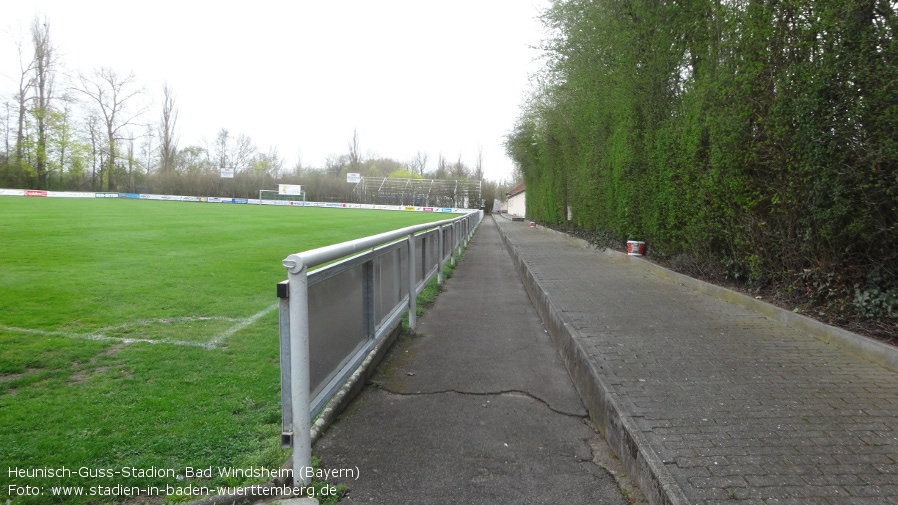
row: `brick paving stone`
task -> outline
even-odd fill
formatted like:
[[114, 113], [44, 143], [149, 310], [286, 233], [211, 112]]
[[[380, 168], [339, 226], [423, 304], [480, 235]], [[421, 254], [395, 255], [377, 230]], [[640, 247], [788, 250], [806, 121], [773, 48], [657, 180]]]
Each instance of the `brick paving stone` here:
[[639, 261], [589, 248], [550, 230], [497, 219], [503, 233], [552, 304], [563, 311], [562, 317], [576, 328], [575, 339], [603, 381], [617, 395], [622, 412], [633, 424], [673, 478], [690, 504], [726, 502], [738, 496], [741, 503], [898, 503], [898, 375], [783, 323], [658, 276], [638, 265]]

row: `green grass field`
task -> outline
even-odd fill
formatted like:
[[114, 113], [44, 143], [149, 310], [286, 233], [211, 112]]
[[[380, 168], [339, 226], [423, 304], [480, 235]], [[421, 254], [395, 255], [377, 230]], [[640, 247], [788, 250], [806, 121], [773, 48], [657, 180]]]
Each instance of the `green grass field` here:
[[[180, 481], [169, 476], [147, 477], [147, 473], [194, 468], [280, 467], [287, 453], [279, 448], [280, 418], [278, 337], [275, 284], [287, 277], [281, 261], [291, 253], [449, 216], [425, 213], [98, 199], [61, 199], [0, 197], [0, 470], [0, 503], [100, 503], [121, 501], [123, 497], [52, 497], [52, 486], [83, 486], [84, 493], [105, 491], [91, 486], [205, 486], [250, 484], [253, 480], [220, 478]], [[52, 477], [30, 477], [26, 472], [48, 468], [68, 470]], [[40, 496], [21, 496], [27, 484], [40, 490]], [[117, 472], [110, 477], [97, 477], [102, 470]]]

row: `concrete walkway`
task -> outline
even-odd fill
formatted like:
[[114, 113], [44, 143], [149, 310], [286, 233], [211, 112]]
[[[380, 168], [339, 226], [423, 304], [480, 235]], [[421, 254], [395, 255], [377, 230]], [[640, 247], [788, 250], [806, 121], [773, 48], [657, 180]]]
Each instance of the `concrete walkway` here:
[[640, 482], [651, 503], [690, 504], [738, 503], [743, 504], [898, 504], [898, 374], [788, 325], [650, 273], [642, 261], [598, 251], [564, 235], [519, 223], [498, 219], [503, 239], [591, 414], [615, 452]]
[[340, 503], [429, 504], [544, 504], [626, 504], [614, 477], [593, 461], [602, 450], [602, 441], [587, 419], [587, 413], [559, 356], [554, 349], [502, 243], [495, 222], [486, 217], [435, 304], [418, 322], [418, 335], [397, 341], [372, 381], [315, 445], [313, 453], [321, 458], [323, 469], [353, 469], [358, 478], [329, 479], [330, 483], [345, 483], [351, 491]]

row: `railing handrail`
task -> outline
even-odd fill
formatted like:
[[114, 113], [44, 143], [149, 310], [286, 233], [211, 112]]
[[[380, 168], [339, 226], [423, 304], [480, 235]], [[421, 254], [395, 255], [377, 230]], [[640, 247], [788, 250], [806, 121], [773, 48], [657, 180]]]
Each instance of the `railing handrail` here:
[[404, 238], [411, 234], [454, 223], [466, 216], [460, 216], [455, 218], [411, 226], [404, 228], [322, 247], [289, 255], [284, 261], [284, 266], [291, 270], [296, 267], [288, 265], [288, 261], [293, 264], [310, 268], [366, 250], [382, 245], [397, 239]]

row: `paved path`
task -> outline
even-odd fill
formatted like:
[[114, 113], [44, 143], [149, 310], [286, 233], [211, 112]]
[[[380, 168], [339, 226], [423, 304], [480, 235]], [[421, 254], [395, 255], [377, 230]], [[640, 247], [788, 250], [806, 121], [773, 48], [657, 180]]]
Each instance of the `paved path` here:
[[558, 233], [498, 218], [505, 241], [568, 366], [586, 404], [615, 451], [639, 478], [654, 503], [825, 504], [898, 504], [898, 375], [791, 327], [748, 310], [656, 276], [627, 258], [605, 254]]
[[345, 480], [351, 491], [341, 503], [429, 504], [501, 504], [625, 504], [622, 494], [611, 475], [593, 461], [602, 444], [560, 358], [555, 351], [499, 237], [497, 225], [488, 217], [481, 225], [434, 306], [419, 320], [418, 335], [397, 342], [371, 383], [315, 445], [314, 451], [326, 469], [358, 468], [359, 480]]

